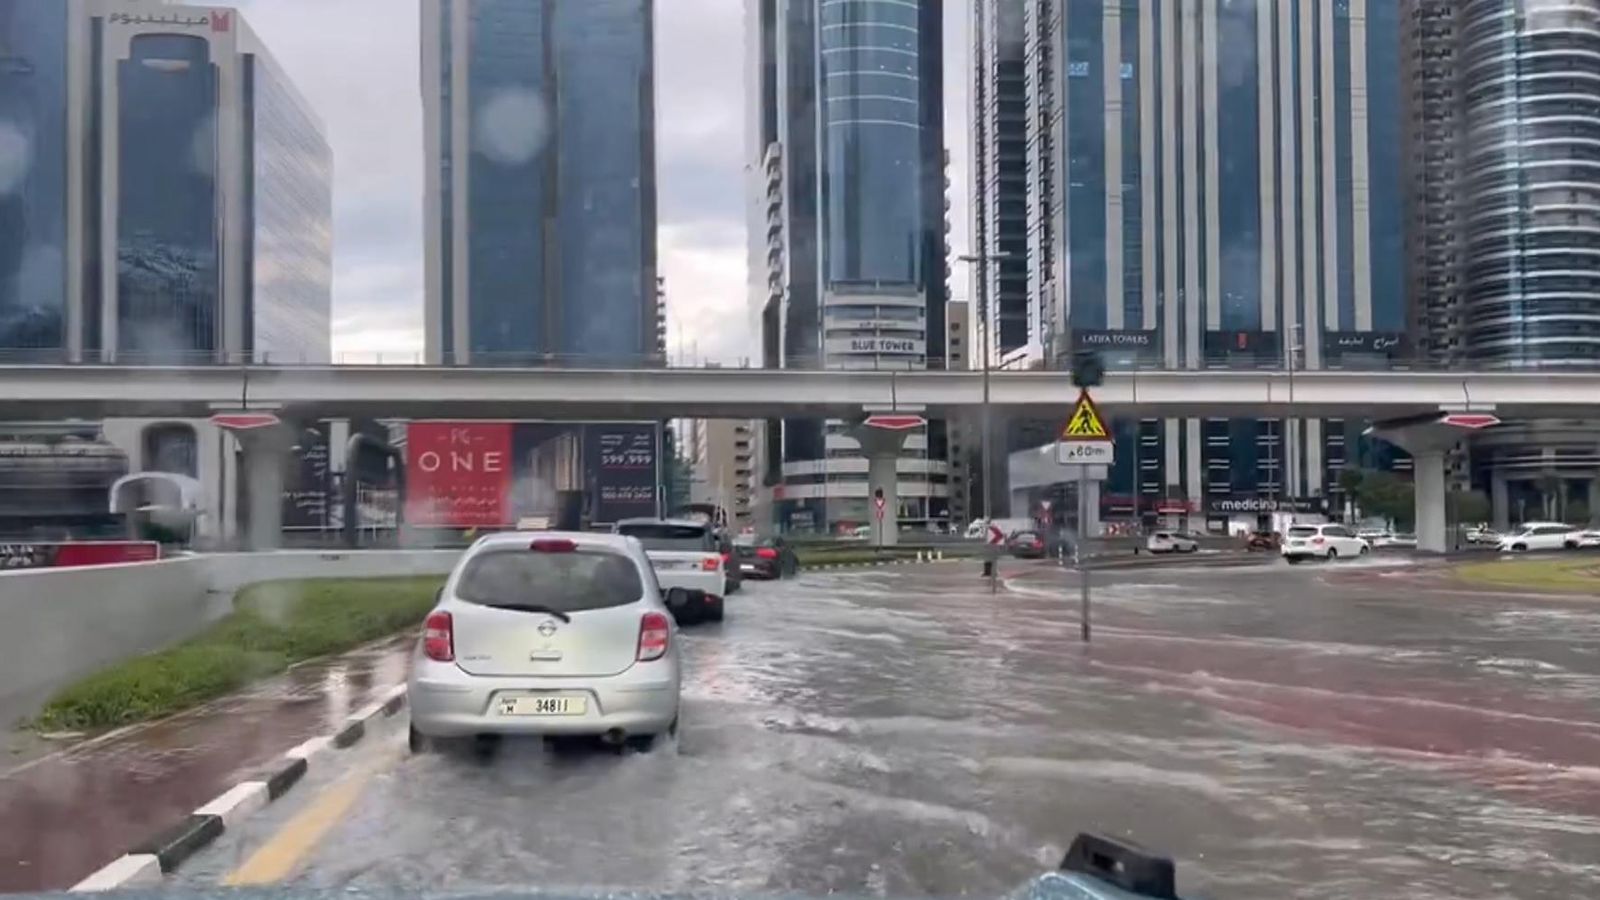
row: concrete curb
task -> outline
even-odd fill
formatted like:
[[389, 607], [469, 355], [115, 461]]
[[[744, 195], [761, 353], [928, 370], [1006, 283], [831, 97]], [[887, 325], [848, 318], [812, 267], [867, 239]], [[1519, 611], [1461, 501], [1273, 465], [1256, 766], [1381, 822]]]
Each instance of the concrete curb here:
[[163, 829], [70, 888], [74, 893], [159, 885], [163, 877], [231, 828], [287, 793], [315, 764], [320, 765], [332, 752], [353, 746], [366, 735], [368, 721], [396, 714], [407, 703], [404, 683], [385, 692], [378, 700], [352, 714], [334, 733], [309, 739], [186, 816]]

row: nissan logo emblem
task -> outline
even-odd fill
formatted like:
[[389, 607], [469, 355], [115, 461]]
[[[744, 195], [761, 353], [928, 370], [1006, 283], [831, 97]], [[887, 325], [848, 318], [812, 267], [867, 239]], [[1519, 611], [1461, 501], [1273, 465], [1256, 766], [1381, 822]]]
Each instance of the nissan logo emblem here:
[[543, 636], [547, 638], [552, 637], [559, 628], [553, 620], [546, 620], [537, 627], [538, 632]]

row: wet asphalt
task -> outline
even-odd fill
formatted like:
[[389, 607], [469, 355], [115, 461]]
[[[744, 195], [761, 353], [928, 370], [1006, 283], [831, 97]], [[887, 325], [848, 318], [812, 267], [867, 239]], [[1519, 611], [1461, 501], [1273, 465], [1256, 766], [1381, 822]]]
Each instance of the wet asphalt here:
[[991, 596], [970, 566], [950, 564], [808, 574], [795, 581], [751, 585], [730, 601], [726, 623], [683, 632], [688, 671], [681, 736], [649, 753], [549, 752], [538, 742], [506, 742], [492, 758], [405, 752], [402, 716], [190, 861], [174, 876], [177, 889], [214, 885], [341, 790], [349, 796], [285, 877], [293, 887], [390, 889], [435, 894], [490, 888], [572, 887], [907, 896], [999, 895], [1055, 864], [1080, 829], [1131, 837], [1174, 856], [1185, 896], [1220, 898], [1563, 898], [1600, 896], [1600, 598], [1547, 599], [1462, 594], [1424, 568], [1379, 561], [1314, 567], [1172, 568], [1099, 576], [1091, 645], [1079, 643], [1075, 577], [1043, 565], [1012, 566], [1004, 592]]

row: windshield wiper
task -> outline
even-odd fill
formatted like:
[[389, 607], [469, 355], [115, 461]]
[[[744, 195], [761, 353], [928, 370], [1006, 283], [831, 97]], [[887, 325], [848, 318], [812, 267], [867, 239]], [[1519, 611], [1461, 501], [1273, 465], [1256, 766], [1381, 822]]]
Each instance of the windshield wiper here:
[[485, 605], [491, 608], [516, 611], [547, 614], [558, 618], [564, 622], [570, 624], [572, 618], [566, 613], [543, 605], [523, 603], [490, 603]]

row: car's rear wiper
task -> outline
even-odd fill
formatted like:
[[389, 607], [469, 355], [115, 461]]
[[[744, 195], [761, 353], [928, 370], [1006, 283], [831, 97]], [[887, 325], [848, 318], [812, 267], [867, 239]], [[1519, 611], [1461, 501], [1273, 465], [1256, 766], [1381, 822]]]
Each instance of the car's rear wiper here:
[[491, 608], [515, 611], [548, 614], [570, 624], [572, 618], [566, 613], [543, 605], [523, 603], [492, 603], [485, 605]]

